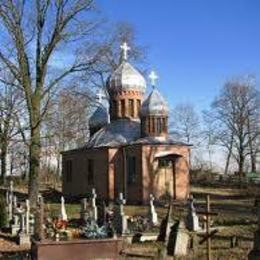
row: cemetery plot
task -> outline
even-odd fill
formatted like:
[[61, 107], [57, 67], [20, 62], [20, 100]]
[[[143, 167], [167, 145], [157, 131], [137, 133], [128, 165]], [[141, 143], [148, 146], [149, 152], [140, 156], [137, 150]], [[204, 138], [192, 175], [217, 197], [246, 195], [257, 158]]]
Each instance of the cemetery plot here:
[[[38, 206], [33, 215], [29, 202], [19, 196], [10, 183], [5, 198], [8, 203], [6, 208], [8, 213], [8, 218], [13, 220], [8, 223], [9, 233], [1, 233], [0, 246], [2, 254], [16, 253], [20, 251], [28, 250], [32, 238], [33, 248], [37, 247], [45, 251], [50, 245], [62, 247], [79, 246], [88, 248], [94, 245], [98, 249], [102, 242], [110, 244], [110, 248], [121, 248], [115, 253], [120, 255], [120, 259], [143, 258], [151, 258], [168, 257], [177, 256], [181, 259], [193, 259], [200, 258], [204, 259], [207, 255], [207, 242], [210, 237], [211, 259], [220, 258], [225, 260], [227, 256], [233, 259], [247, 259], [249, 251], [252, 257], [258, 250], [258, 231], [254, 234], [257, 229], [256, 220], [257, 203], [255, 203], [255, 194], [243, 196], [235, 190], [219, 190], [215, 191], [211, 190], [209, 208], [205, 200], [208, 189], [204, 194], [202, 189], [193, 189], [193, 196], [185, 203], [174, 203], [167, 206], [158, 205], [151, 193], [149, 206], [128, 206], [123, 194], [119, 194], [113, 206], [108, 206], [103, 202], [97, 203], [98, 195], [94, 188], [88, 198], [84, 198], [77, 203], [70, 204], [60, 195], [54, 201], [60, 203], [53, 203], [48, 199], [43, 199], [44, 195], [38, 197]], [[208, 214], [206, 224], [204, 220]], [[123, 248], [121, 243], [125, 244]], [[101, 247], [98, 251], [102, 251]]]

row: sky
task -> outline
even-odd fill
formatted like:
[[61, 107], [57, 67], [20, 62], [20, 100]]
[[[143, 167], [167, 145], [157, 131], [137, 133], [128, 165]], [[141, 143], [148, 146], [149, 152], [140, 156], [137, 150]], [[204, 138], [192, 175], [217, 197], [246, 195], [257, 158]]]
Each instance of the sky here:
[[158, 87], [169, 103], [170, 107], [180, 103], [193, 103], [198, 110], [206, 110], [227, 79], [241, 75], [254, 74], [258, 83], [260, 79], [260, 0], [254, 0], [129, 0], [98, 0], [98, 4], [104, 16], [113, 22], [127, 21], [133, 25], [136, 30], [137, 41], [142, 45], [148, 46], [148, 66], [156, 71], [159, 76]]

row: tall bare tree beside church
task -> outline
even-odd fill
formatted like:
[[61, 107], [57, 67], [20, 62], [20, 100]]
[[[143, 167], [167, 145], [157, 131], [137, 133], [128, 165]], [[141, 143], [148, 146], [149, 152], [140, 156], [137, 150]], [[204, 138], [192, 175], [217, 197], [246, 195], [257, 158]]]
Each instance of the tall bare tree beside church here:
[[223, 134], [221, 138], [228, 145], [230, 154], [236, 160], [240, 178], [242, 178], [244, 170], [246, 159], [250, 156], [252, 163], [252, 170], [255, 170], [255, 159], [258, 152], [256, 147], [260, 137], [259, 126], [259, 114], [260, 104], [259, 93], [254, 85], [249, 84], [247, 80], [238, 79], [236, 80], [232, 80], [227, 82], [221, 91], [221, 92], [212, 105], [213, 110], [215, 117], [220, 123], [220, 133], [226, 133], [226, 135]]
[[[90, 68], [96, 60], [93, 41], [91, 42], [87, 41], [89, 34], [92, 33], [96, 26], [96, 22], [92, 20], [88, 19], [88, 13], [93, 11], [93, 0], [64, 0], [52, 1], [48, 0], [18, 1], [2, 0], [0, 4], [0, 22], [1, 29], [0, 40], [1, 44], [0, 49], [0, 61], [3, 69], [8, 70], [14, 78], [17, 86], [21, 88], [25, 96], [29, 118], [30, 136], [29, 152], [30, 156], [29, 189], [29, 197], [34, 206], [35, 205], [38, 192], [38, 181], [41, 151], [41, 123], [46, 111], [47, 105], [54, 89], [61, 80], [65, 80], [70, 75]], [[66, 56], [66, 52], [78, 54], [73, 58], [67, 58], [66, 62], [62, 61], [62, 66], [59, 66], [59, 58]], [[79, 45], [88, 50], [88, 53], [81, 51], [77, 48]], [[80, 40], [81, 44], [76, 43]]]

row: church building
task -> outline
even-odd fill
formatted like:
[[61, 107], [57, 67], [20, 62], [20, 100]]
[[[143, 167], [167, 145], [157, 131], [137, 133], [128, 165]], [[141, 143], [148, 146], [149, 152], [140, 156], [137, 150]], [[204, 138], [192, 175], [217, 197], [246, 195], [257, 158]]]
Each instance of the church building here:
[[76, 149], [62, 152], [62, 171], [63, 193], [68, 196], [76, 196], [85, 195], [95, 188], [97, 193], [100, 198], [111, 201], [117, 198], [122, 191], [128, 203], [147, 203], [151, 193], [156, 199], [169, 198], [180, 200], [187, 199], [189, 192], [189, 165], [190, 145], [174, 140], [168, 136], [168, 123], [169, 107], [156, 86], [155, 81], [157, 77], [154, 71], [150, 74], [152, 89], [148, 96], [144, 98], [146, 90], [146, 81], [142, 74], [127, 61], [127, 53], [129, 49], [126, 43], [121, 46], [122, 52], [120, 64], [107, 80], [107, 91], [109, 95], [109, 112], [100, 104], [89, 120], [90, 138], [86, 146]]

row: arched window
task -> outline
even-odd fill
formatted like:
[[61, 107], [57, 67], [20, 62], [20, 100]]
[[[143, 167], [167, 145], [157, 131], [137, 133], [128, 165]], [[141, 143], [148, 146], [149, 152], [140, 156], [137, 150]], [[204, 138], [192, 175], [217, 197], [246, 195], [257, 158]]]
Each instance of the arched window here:
[[137, 100], [137, 117], [140, 113], [141, 107], [141, 100]]
[[132, 117], [136, 116], [134, 114], [134, 100], [133, 99], [129, 99], [128, 102], [128, 111], [130, 116]]
[[157, 125], [156, 123], [157, 127], [157, 132], [159, 135], [162, 131], [162, 129], [161, 118], [157, 118]]
[[120, 102], [121, 108], [121, 116], [124, 117], [126, 116], [125, 102], [125, 100], [121, 100]]

